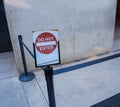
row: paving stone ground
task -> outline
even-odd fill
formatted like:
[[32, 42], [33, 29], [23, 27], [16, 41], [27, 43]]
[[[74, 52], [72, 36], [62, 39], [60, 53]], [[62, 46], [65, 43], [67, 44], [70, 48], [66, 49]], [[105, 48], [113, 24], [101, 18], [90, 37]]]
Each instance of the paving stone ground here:
[[[75, 70], [70, 72], [64, 73], [57, 75], [54, 76], [54, 85], [55, 91], [56, 103], [57, 107], [89, 107], [114, 95], [118, 93], [120, 93], [120, 57], [114, 59], [97, 64], [83, 68]], [[8, 52], [4, 54], [0, 53], [0, 107], [49, 107], [48, 102], [48, 98], [47, 93], [46, 84], [44, 76], [44, 72], [41, 70], [35, 72], [36, 77], [33, 81], [27, 82], [20, 82], [18, 78], [19, 75], [17, 70], [12, 52]], [[73, 65], [77, 63], [82, 63], [80, 62], [76, 62], [74, 63], [57, 66], [55, 66], [55, 69], [62, 68], [66, 66], [68, 66]]]

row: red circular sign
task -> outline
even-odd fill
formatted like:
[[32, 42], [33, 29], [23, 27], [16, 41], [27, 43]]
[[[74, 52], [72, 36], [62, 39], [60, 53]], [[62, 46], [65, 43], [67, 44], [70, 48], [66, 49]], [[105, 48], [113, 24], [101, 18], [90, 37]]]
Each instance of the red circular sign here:
[[43, 32], [45, 33], [41, 33], [36, 39], [35, 44], [36, 42], [36, 47], [39, 52], [43, 54], [49, 54], [53, 52], [56, 48], [57, 42], [56, 37], [52, 34], [48, 32]]

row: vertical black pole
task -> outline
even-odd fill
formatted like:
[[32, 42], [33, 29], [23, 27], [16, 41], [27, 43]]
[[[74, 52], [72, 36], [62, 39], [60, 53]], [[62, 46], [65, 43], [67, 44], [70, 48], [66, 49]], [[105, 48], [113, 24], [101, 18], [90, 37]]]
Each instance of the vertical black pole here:
[[24, 73], [19, 76], [19, 80], [23, 82], [27, 82], [33, 80], [35, 78], [35, 74], [31, 72], [29, 72], [27, 71], [27, 67], [25, 58], [24, 49], [22, 41], [22, 36], [20, 34], [18, 37], [20, 48], [22, 59], [23, 65]]
[[49, 100], [49, 106], [52, 107], [56, 107], [55, 97], [54, 90], [53, 77], [53, 68], [48, 66], [45, 68], [44, 69], [45, 73], [44, 71], [47, 85], [48, 96]]
[[22, 43], [22, 36], [20, 35], [18, 36], [20, 47], [21, 53], [23, 65], [24, 71], [26, 76], [27, 75], [28, 75], [27, 67], [25, 58], [24, 49]]

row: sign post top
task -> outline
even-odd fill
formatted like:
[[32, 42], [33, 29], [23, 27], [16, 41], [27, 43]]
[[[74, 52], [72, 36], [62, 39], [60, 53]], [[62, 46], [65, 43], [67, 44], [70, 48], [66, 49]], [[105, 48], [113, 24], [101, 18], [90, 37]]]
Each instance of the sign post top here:
[[33, 40], [35, 45], [34, 47], [35, 53], [36, 59], [35, 57], [36, 61], [36, 65], [38, 66], [42, 66], [54, 64], [60, 63], [60, 60], [59, 55], [60, 57], [58, 42], [58, 32], [56, 31], [45, 31], [41, 32], [42, 31], [38, 32], [33, 32]]

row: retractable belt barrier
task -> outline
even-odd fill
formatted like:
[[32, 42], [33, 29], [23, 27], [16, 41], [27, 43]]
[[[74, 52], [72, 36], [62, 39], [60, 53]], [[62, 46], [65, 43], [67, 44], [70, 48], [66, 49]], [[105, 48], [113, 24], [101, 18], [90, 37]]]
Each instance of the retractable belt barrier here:
[[[24, 46], [25, 48], [34, 60], [35, 58], [35, 56], [34, 55], [25, 44], [22, 39], [22, 37], [20, 34], [18, 37], [20, 48], [22, 59], [24, 71], [24, 73], [19, 76], [19, 80], [23, 82], [27, 82], [33, 80], [35, 78], [35, 74], [31, 72], [28, 72], [26, 62], [24, 51]], [[54, 90], [53, 75], [53, 68], [49, 66], [44, 66], [46, 67], [41, 67], [44, 72], [46, 81], [48, 94], [49, 104], [50, 107], [56, 107], [55, 97]]]
[[[55, 97], [54, 90], [53, 75], [57, 75], [63, 73], [75, 70], [75, 69], [79, 69], [85, 67], [99, 63], [109, 60], [119, 57], [120, 57], [120, 53], [119, 53], [112, 55], [102, 58], [96, 60], [90, 61], [80, 64], [75, 65], [73, 66], [62, 68], [63, 69], [54, 70], [54, 73], [53, 71], [53, 67], [51, 67], [48, 65], [43, 67], [42, 65], [41, 68], [44, 72], [47, 86], [48, 95], [49, 103], [49, 107], [56, 107]], [[24, 47], [35, 61], [35, 56], [29, 49], [25, 44], [22, 39], [22, 37], [20, 34], [18, 37], [20, 48], [22, 59], [23, 66], [24, 70], [24, 73], [19, 76], [19, 80], [23, 82], [25, 82], [33, 80], [35, 78], [35, 74], [31, 72], [28, 72], [26, 62], [24, 51]], [[33, 45], [34, 47], [34, 44]]]

